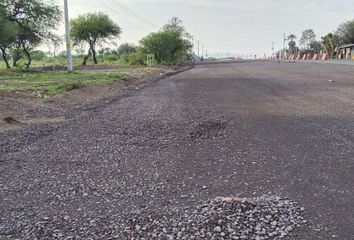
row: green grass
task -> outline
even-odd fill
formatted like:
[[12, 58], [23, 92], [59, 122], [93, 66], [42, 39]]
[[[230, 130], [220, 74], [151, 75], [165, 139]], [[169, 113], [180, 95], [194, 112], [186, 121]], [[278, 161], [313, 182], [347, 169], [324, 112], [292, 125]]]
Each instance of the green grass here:
[[73, 73], [59, 72], [42, 72], [44, 73], [31, 72], [24, 74], [15, 71], [13, 72], [0, 72], [0, 90], [9, 91], [22, 91], [33, 92], [48, 95], [54, 95], [62, 93], [68, 91], [86, 86], [91, 85], [103, 84], [121, 80], [125, 78], [125, 74], [121, 72], [117, 71], [109, 72], [98, 71], [92, 72], [77, 72]]
[[[133, 69], [147, 73], [152, 73], [160, 69], [160, 67], [149, 67], [128, 65], [119, 60], [110, 60], [102, 58], [98, 58], [100, 65], [113, 66], [111, 70], [103, 70], [81, 71], [69, 74], [63, 71], [45, 72], [30, 71], [23, 75], [24, 60], [20, 60], [18, 63], [18, 67], [11, 70], [7, 70], [3, 61], [0, 61], [0, 91], [19, 92], [19, 91], [30, 92], [40, 96], [47, 95], [54, 95], [91, 85], [103, 84], [121, 80], [125, 78], [131, 73]], [[34, 60], [32, 62], [31, 69], [35, 69], [39, 67], [60, 66], [66, 66], [66, 59], [63, 57], [57, 57], [53, 58], [46, 58], [40, 61]], [[73, 56], [74, 70], [82, 64], [82, 57]], [[91, 59], [88, 63], [89, 65], [93, 64]], [[88, 65], [88, 70], [91, 68]]]
[[[42, 60], [32, 60], [31, 68], [41, 67], [56, 66], [66, 66], [66, 58], [61, 56], [56, 56], [58, 57], [49, 57], [45, 58]], [[124, 65], [128, 66], [128, 64], [121, 60], [111, 60], [98, 56], [98, 58], [99, 64], [110, 65]], [[83, 59], [83, 57], [75, 56], [73, 56], [73, 64], [74, 66], [78, 66], [82, 65]], [[27, 60], [24, 58], [20, 60], [19, 59], [17, 69], [23, 69]], [[6, 69], [5, 62], [1, 60], [0, 61], [0, 70], [2, 69]], [[87, 61], [88, 65], [92, 65], [93, 63], [92, 57]], [[10, 64], [12, 67], [12, 62], [10, 59]]]

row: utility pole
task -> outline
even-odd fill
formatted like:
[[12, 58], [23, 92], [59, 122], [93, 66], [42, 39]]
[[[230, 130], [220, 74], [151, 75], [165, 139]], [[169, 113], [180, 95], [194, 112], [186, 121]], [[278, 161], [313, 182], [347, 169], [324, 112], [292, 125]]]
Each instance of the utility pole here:
[[283, 45], [282, 58], [286, 57], [285, 56], [286, 42], [286, 33], [284, 33], [283, 36], [284, 40], [283, 38]]
[[204, 43], [202, 43], [202, 58], [204, 58]]
[[192, 60], [195, 61], [195, 53], [194, 49], [195, 49], [194, 41], [194, 37], [192, 34], [191, 39], [192, 47], [191, 52]]
[[191, 34], [190, 39], [192, 47], [191, 51], [194, 52], [194, 36], [192, 35]]
[[[197, 43], [198, 47], [198, 58], [201, 58], [200, 57], [200, 42], [198, 39]], [[199, 60], [200, 59], [198, 59], [198, 60]]]
[[71, 45], [70, 34], [69, 21], [68, 4], [67, 0], [64, 0], [64, 4], [65, 18], [65, 24], [66, 36], [66, 40], [67, 58], [67, 70], [68, 72], [72, 72], [73, 70], [72, 60]]
[[275, 44], [273, 40], [272, 45], [272, 61], [275, 57]]

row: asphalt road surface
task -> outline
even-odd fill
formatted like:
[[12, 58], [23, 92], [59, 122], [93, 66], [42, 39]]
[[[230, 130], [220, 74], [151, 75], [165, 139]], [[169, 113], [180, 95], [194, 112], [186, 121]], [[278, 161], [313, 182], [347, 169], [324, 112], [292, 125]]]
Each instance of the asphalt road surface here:
[[62, 238], [103, 239], [108, 230], [119, 234], [120, 222], [132, 213], [142, 209], [153, 212], [163, 211], [168, 208], [182, 208], [220, 196], [252, 197], [271, 193], [278, 196], [287, 197], [305, 208], [305, 218], [308, 222], [295, 230], [287, 239], [331, 239], [354, 240], [354, 66], [304, 63], [246, 62], [237, 63], [200, 65], [191, 70], [154, 83], [144, 88], [132, 91], [124, 97], [113, 98], [90, 110], [88, 116], [78, 118], [45, 134], [13, 151], [3, 148], [0, 163], [0, 239], [30, 238]]

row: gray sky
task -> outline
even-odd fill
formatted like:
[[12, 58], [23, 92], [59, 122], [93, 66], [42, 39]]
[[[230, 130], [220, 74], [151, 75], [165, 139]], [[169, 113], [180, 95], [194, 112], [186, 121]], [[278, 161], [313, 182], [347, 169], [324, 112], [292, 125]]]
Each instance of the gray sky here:
[[[256, 54], [261, 55], [265, 53], [270, 54], [273, 40], [277, 49], [282, 48], [282, 33], [293, 33], [300, 38], [302, 31], [312, 27], [319, 38], [327, 33], [335, 30], [340, 23], [354, 18], [354, 5], [353, 0], [236, 0], [69, 0], [70, 10], [70, 18], [88, 12], [101, 11], [106, 13], [123, 28], [123, 33], [117, 44], [128, 42], [136, 43], [149, 32], [158, 30], [158, 26], [164, 25], [171, 17], [176, 16], [182, 19], [187, 30], [196, 38], [204, 42], [209, 53], [224, 53], [229, 52], [233, 54]], [[53, 0], [61, 6], [64, 0]], [[63, 26], [59, 31], [64, 33]]]

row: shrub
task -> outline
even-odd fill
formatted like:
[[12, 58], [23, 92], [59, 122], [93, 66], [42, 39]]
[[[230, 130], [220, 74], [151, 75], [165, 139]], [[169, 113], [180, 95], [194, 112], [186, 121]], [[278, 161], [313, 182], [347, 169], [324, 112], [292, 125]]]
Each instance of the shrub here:
[[67, 83], [63, 84], [63, 89], [64, 87], [65, 91], [70, 91], [81, 88], [86, 86], [86, 84], [81, 81], [74, 81], [70, 82], [65, 82]]
[[145, 60], [146, 56], [141, 50], [137, 50], [139, 51], [134, 52], [130, 54], [129, 53], [128, 59], [128, 63], [132, 65], [143, 65], [145, 64]]

